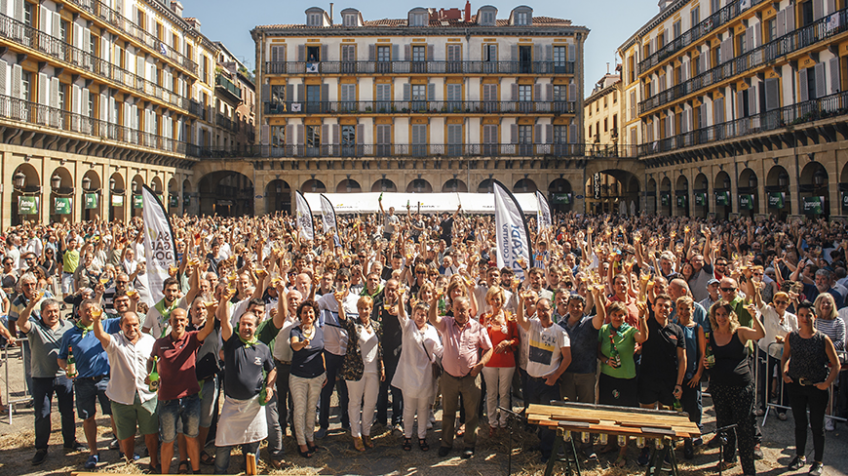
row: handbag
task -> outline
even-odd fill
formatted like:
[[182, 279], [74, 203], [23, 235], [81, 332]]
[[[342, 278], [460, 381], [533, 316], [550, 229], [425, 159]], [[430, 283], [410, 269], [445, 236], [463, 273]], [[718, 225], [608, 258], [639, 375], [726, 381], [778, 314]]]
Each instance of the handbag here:
[[423, 348], [428, 359], [431, 363], [431, 369], [434, 381], [438, 379], [441, 375], [443, 370], [441, 364], [440, 359], [434, 355], [432, 358], [424, 343], [423, 335], [420, 342]]

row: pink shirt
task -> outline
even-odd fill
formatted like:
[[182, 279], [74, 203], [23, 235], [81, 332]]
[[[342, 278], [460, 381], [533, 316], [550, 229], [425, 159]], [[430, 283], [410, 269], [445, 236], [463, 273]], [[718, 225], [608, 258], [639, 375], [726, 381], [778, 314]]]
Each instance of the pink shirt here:
[[479, 363], [479, 350], [488, 351], [492, 346], [487, 330], [472, 318], [462, 328], [457, 324], [454, 318], [445, 316], [441, 318], [441, 323], [437, 328], [442, 337], [444, 349], [442, 360], [442, 365], [445, 371], [452, 376], [460, 378], [469, 374], [472, 367]]

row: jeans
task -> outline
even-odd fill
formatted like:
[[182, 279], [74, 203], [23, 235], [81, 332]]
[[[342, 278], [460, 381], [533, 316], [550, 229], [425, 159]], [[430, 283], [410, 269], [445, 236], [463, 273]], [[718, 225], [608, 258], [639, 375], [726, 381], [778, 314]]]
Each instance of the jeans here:
[[507, 419], [507, 415], [504, 411], [500, 416], [498, 420], [498, 406], [506, 408], [510, 408], [510, 397], [509, 392], [511, 385], [515, 367], [484, 367], [482, 371], [483, 375], [488, 391], [486, 397], [488, 422], [491, 428], [506, 427]]
[[268, 434], [267, 439], [268, 443], [267, 450], [271, 458], [275, 460], [282, 460], [284, 455], [283, 434], [283, 428], [280, 424], [278, 412], [278, 397], [275, 393], [270, 401], [265, 404], [266, 422], [268, 430]]
[[443, 399], [442, 438], [441, 446], [451, 448], [453, 443], [456, 415], [460, 395], [462, 395], [466, 416], [464, 440], [465, 447], [472, 448], [476, 445], [476, 433], [478, 422], [478, 414], [477, 410], [481, 397], [480, 378], [467, 375], [461, 378], [455, 377], [445, 372], [441, 377], [441, 382]]
[[72, 381], [64, 376], [52, 378], [33, 378], [33, 395], [35, 406], [35, 449], [47, 449], [51, 430], [51, 407], [53, 393], [55, 392], [58, 402], [61, 418], [63, 442], [66, 447], [72, 446], [75, 440], [74, 395]]
[[[305, 445], [314, 441], [313, 437], [315, 420], [315, 407], [318, 402], [319, 396], [323, 394], [321, 385], [325, 382], [326, 374], [322, 374], [313, 378], [302, 378], [295, 375], [291, 374], [289, 384], [294, 405], [293, 420], [293, 424], [295, 428], [295, 434], [298, 445]], [[330, 386], [328, 382], [324, 388]]]
[[349, 423], [348, 407], [349, 403], [347, 388], [340, 374], [345, 356], [338, 356], [324, 350], [326, 365], [326, 372], [327, 384], [321, 390], [320, 394], [319, 423], [321, 428], [329, 429], [329, 424], [331, 397], [334, 388], [338, 388], [339, 400], [339, 407], [341, 415], [340, 419], [343, 427], [347, 427]]
[[[391, 395], [392, 403], [391, 407], [392, 411], [392, 424], [396, 425], [400, 423], [402, 418], [403, 398], [401, 390], [391, 385], [391, 383], [396, 372], [399, 359], [398, 357], [384, 355], [384, 362], [386, 378], [379, 386], [379, 392], [377, 400], [377, 422], [384, 425], [388, 422], [388, 394], [391, 389]], [[384, 354], [390, 354], [387, 350]]]
[[[560, 387], [558, 383], [552, 386], [547, 385], [544, 378], [536, 378], [528, 375], [526, 391], [527, 391], [529, 403], [534, 404], [550, 405], [551, 401], [560, 399]], [[552, 430], [544, 426], [539, 426], [540, 447], [543, 458], [550, 458], [556, 433]]]
[[277, 373], [276, 386], [276, 393], [278, 420], [283, 438], [286, 433], [285, 429], [289, 426], [289, 412], [293, 407], [291, 403], [291, 396], [289, 388], [289, 380], [291, 364], [285, 364], [280, 361], [275, 360]]
[[[178, 399], [159, 401], [159, 414], [161, 438], [163, 443], [171, 443], [176, 440], [178, 431], [182, 433], [188, 438], [197, 438], [199, 431], [200, 411], [201, 407], [199, 394], [194, 394]], [[182, 423], [181, 432], [178, 426], [180, 421]]]
[[218, 376], [214, 377], [201, 382], [201, 389], [200, 393], [201, 401], [201, 408], [199, 426], [203, 428], [210, 428], [214, 419], [216, 413], [218, 409], [218, 401], [219, 391]]
[[822, 462], [825, 438], [824, 427], [825, 412], [829, 398], [829, 390], [821, 390], [813, 386], [803, 386], [794, 382], [786, 385], [790, 398], [792, 412], [795, 424], [796, 455], [805, 455], [807, 435], [807, 412], [809, 408], [809, 424], [813, 436], [814, 452], [814, 461]]
[[[231, 453], [233, 446], [226, 446], [222, 447], [216, 447], [215, 466], [215, 474], [229, 474], [228, 471]], [[253, 454], [257, 462], [259, 461], [257, 455], [260, 442], [241, 444], [242, 452], [245, 456], [245, 465], [247, 460], [246, 459], [248, 454]]]
[[363, 436], [370, 436], [372, 423], [374, 420], [374, 414], [377, 403], [380, 381], [379, 376], [375, 373], [364, 373], [361, 379], [357, 381], [349, 380], [345, 381], [348, 390], [349, 400], [348, 413], [349, 413], [351, 428], [351, 436], [355, 438]]

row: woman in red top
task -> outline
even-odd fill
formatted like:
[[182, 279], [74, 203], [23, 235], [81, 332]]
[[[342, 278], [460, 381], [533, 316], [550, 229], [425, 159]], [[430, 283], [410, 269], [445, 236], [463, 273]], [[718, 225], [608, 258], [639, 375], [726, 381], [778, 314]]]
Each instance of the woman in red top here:
[[498, 398], [500, 398], [500, 406], [509, 408], [509, 392], [515, 368], [514, 350], [518, 347], [519, 337], [517, 325], [513, 316], [503, 309], [506, 300], [504, 290], [498, 286], [491, 286], [486, 295], [486, 301], [491, 307], [491, 312], [482, 314], [480, 318], [480, 324], [486, 328], [494, 350], [493, 355], [482, 371], [487, 390], [487, 412], [490, 429], [490, 436], [494, 435], [497, 429], [506, 427], [506, 413], [501, 413], [499, 423], [498, 418]]

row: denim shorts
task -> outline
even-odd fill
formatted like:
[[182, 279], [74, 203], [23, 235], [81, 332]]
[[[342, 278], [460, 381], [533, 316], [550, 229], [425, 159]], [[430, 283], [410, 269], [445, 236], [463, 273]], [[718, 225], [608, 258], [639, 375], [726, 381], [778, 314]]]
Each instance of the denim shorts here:
[[172, 443], [177, 438], [177, 433], [181, 433], [190, 438], [198, 437], [201, 406], [201, 401], [198, 394], [194, 394], [178, 399], [159, 401], [159, 414], [160, 432], [163, 443]]
[[74, 380], [74, 388], [76, 399], [76, 405], [79, 418], [84, 420], [96, 416], [96, 401], [99, 401], [103, 415], [111, 415], [111, 401], [106, 395], [106, 391], [109, 381], [109, 375], [93, 378], [78, 378]]

